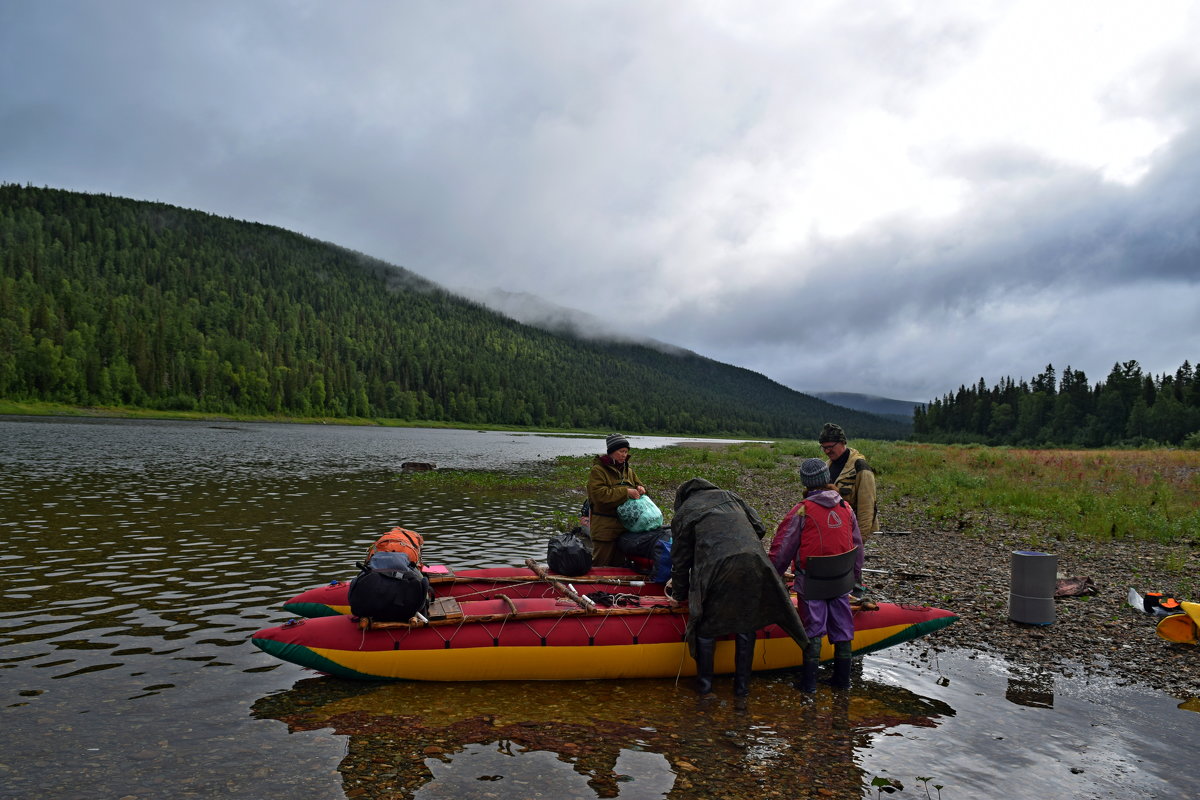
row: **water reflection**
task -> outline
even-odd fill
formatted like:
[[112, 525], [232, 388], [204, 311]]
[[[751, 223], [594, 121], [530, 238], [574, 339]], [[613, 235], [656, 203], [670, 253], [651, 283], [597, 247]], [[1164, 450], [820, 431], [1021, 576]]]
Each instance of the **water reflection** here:
[[[0, 419], [0, 705], [5, 715], [0, 737], [0, 798], [88, 796], [135, 797], [329, 797], [325, 767], [341, 758], [341, 743], [329, 736], [279, 741], [273, 725], [249, 730], [244, 708], [261, 693], [291, 685], [299, 671], [248, 646], [249, 633], [288, 618], [279, 605], [297, 591], [348, 576], [377, 535], [398, 523], [421, 530], [438, 560], [462, 568], [508, 565], [543, 556], [553, 514], [577, 508], [553, 493], [483, 491], [470, 495], [415, 487], [398, 469], [405, 460], [433, 461], [443, 467], [490, 466], [520, 468], [557, 454], [595, 452], [599, 440], [460, 431], [101, 420]], [[284, 752], [309, 754], [313, 761], [298, 769], [293, 759], [263, 759]], [[642, 439], [643, 447], [672, 441]]]
[[1020, 705], [1036, 708], [1054, 708], [1054, 675], [1044, 671], [1015, 666], [1011, 667], [1012, 674], [1008, 681], [1005, 697], [1008, 701]]
[[744, 705], [727, 696], [700, 701], [687, 685], [664, 681], [443, 684], [355, 684], [323, 678], [301, 680], [290, 690], [261, 698], [251, 708], [254, 718], [284, 721], [291, 732], [325, 730], [349, 737], [348, 752], [339, 767], [347, 796], [370, 798], [620, 798], [695, 797], [750, 798], [815, 794], [833, 797], [860, 797], [864, 778], [854, 753], [884, 731], [902, 725], [932, 727], [955, 712], [948, 705], [893, 686], [873, 685], [863, 692], [847, 693], [825, 689], [812, 700], [792, 688], [788, 674], [758, 676]]

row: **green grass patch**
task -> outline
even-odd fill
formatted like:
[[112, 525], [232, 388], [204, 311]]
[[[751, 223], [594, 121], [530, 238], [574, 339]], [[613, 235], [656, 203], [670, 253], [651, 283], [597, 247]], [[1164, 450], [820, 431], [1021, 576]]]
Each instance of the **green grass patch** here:
[[[1029, 536], [1095, 540], [1140, 539], [1164, 542], [1200, 542], [1200, 452], [1188, 450], [1048, 451], [861, 440], [851, 443], [870, 459], [878, 477], [880, 512], [886, 521], [888, 504], [900, 501], [923, 510], [934, 523], [968, 533], [985, 525], [1032, 529]], [[702, 477], [721, 487], [734, 489], [771, 524], [782, 513], [778, 508], [799, 496], [798, 461], [820, 454], [813, 442], [782, 441], [771, 443], [734, 443], [717, 447], [675, 446], [634, 451], [632, 462], [653, 498], [659, 499], [690, 478]], [[564, 492], [564, 507], [569, 507], [567, 491], [577, 498], [586, 481], [593, 457], [561, 457], [530, 473], [451, 471], [415, 474], [406, 479], [505, 490], [551, 489]]]

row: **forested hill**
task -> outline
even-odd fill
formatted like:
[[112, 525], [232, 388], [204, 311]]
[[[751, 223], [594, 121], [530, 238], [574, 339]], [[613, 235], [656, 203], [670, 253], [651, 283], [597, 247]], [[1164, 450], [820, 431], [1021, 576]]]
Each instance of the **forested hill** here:
[[866, 413], [843, 409], [784, 387], [756, 373], [690, 354], [668, 354], [649, 347], [581, 340], [526, 326], [462, 299], [401, 268], [288, 231], [152, 202], [0, 184], [0, 398], [225, 413], [380, 418], [689, 434], [812, 438], [825, 420], [839, 421], [854, 437], [897, 438], [908, 434], [909, 426]]

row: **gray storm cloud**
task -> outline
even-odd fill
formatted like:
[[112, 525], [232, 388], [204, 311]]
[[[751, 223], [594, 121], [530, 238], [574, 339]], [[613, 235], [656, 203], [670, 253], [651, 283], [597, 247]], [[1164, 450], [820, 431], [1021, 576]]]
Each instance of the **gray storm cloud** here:
[[1191, 45], [1200, 29], [1196, 10], [1169, 4], [1133, 12], [1120, 3], [1061, 4], [1050, 11], [1028, 2], [913, 8], [904, 3], [714, 3], [695, 8], [664, 2], [322, 4], [65, 0], [0, 6], [0, 180], [122, 195], [278, 225], [391, 262], [450, 288], [466, 286], [509, 314], [561, 315], [589, 335], [612, 328], [758, 371], [803, 391], [857, 391], [922, 401], [977, 380], [1035, 375], [1048, 361], [1101, 379], [1114, 362], [1137, 358], [1151, 372], [1173, 371], [1185, 359], [1196, 361], [1197, 284], [1200, 61]]

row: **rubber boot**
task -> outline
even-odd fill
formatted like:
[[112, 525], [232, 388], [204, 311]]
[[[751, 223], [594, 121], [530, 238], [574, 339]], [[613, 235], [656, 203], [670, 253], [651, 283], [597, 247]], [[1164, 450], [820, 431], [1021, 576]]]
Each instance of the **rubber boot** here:
[[834, 659], [833, 674], [830, 684], [833, 688], [844, 689], [849, 689], [851, 684], [852, 652], [852, 644], [848, 641], [834, 643]]
[[735, 675], [733, 685], [734, 696], [743, 697], [748, 695], [754, 655], [756, 636], [755, 632], [735, 634]]
[[710, 638], [696, 637], [695, 643], [697, 670], [697, 680], [696, 689], [699, 694], [706, 695], [712, 693], [715, 644], [715, 640]]
[[795, 687], [803, 692], [811, 694], [816, 692], [821, 646], [820, 638], [810, 641], [804, 652], [804, 657], [800, 679]]

